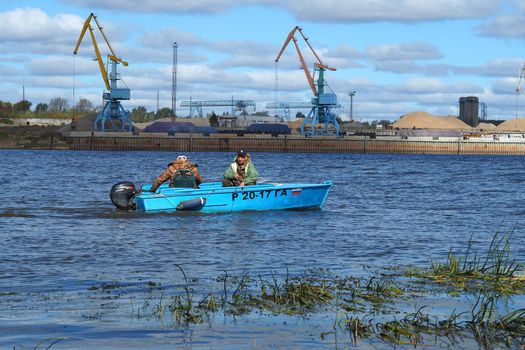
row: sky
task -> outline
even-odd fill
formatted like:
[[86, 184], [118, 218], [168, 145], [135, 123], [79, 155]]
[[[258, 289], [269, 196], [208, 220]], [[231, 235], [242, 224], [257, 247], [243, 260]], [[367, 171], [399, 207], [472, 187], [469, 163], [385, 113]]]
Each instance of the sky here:
[[[289, 33], [295, 26], [299, 26], [324, 64], [338, 69], [324, 73], [328, 86], [337, 96], [341, 107], [335, 112], [348, 121], [351, 104], [353, 119], [362, 121], [395, 120], [407, 112], [422, 111], [437, 115], [458, 115], [458, 101], [461, 96], [476, 96], [486, 105], [487, 119], [508, 119], [525, 116], [525, 96], [516, 94], [521, 68], [525, 60], [525, 0], [484, 1], [474, 0], [242, 0], [68, 0], [12, 1], [0, 0], [0, 100], [15, 103], [24, 97], [35, 105], [57, 97], [66, 98], [71, 106], [81, 98], [87, 98], [95, 105], [101, 105], [104, 86], [89, 35], [85, 35], [76, 56], [73, 52], [85, 20], [94, 12], [117, 56], [130, 63], [127, 67], [119, 65], [120, 83], [131, 89], [131, 100], [121, 102], [127, 110], [143, 105], [149, 110], [172, 106], [173, 43], [177, 42], [177, 115], [186, 117], [190, 110], [179, 107], [181, 100], [217, 100], [248, 99], [256, 101], [256, 111], [265, 111], [267, 103], [277, 101], [310, 101], [313, 95], [293, 44], [289, 43], [277, 65], [275, 60]], [[295, 35], [309, 71], [313, 70], [315, 58], [301, 36]], [[104, 60], [110, 51], [97, 31], [97, 42]], [[205, 113], [222, 111], [215, 107], [204, 109]], [[352, 102], [348, 94], [355, 90]]]

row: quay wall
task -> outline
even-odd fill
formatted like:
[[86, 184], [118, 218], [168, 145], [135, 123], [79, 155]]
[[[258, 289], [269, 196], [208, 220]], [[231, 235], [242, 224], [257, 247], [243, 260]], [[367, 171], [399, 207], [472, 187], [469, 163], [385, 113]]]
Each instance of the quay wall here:
[[341, 138], [329, 137], [311, 137], [282, 135], [278, 137], [272, 137], [268, 135], [248, 135], [244, 136], [230, 135], [217, 135], [205, 136], [198, 134], [186, 134], [182, 136], [173, 136], [154, 134], [142, 135], [133, 135], [129, 133], [109, 133], [73, 132], [64, 136], [70, 150], [122, 151], [167, 151], [190, 152], [213, 152], [218, 151], [235, 152], [241, 149], [255, 152], [310, 153], [359, 153], [382, 154], [446, 154], [469, 155], [525, 155], [525, 141], [515, 141], [511, 142], [486, 140], [468, 140], [447, 138], [446, 140], [424, 139], [377, 138], [346, 136]]

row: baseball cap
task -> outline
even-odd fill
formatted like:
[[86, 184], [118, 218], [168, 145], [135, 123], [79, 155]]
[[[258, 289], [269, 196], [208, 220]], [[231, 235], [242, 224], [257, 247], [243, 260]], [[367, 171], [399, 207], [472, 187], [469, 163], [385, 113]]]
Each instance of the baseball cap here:
[[247, 152], [243, 150], [240, 150], [237, 154], [237, 156], [247, 156]]

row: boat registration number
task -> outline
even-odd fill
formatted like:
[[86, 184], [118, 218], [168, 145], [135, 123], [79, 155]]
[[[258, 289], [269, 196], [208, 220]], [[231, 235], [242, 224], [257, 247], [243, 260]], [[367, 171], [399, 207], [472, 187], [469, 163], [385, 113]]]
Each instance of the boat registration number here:
[[232, 199], [233, 201], [237, 199], [245, 200], [262, 199], [280, 197], [288, 195], [287, 189], [275, 189], [273, 190], [248, 191], [239, 192], [241, 193], [237, 192], [232, 193]]

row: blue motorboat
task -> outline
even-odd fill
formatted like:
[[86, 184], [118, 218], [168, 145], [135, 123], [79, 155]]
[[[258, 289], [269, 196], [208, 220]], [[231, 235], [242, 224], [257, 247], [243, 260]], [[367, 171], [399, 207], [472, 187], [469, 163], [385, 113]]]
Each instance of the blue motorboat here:
[[302, 209], [321, 208], [332, 185], [332, 181], [326, 181], [320, 184], [291, 183], [287, 184], [275, 183], [264, 183], [250, 186], [234, 187], [223, 187], [221, 182], [202, 183], [199, 188], [171, 188], [165, 184], [160, 186], [154, 193], [146, 191], [151, 187], [151, 184], [142, 186], [142, 191], [138, 191], [132, 182], [121, 182], [114, 185], [111, 190], [110, 195], [112, 202], [117, 208], [127, 210], [136, 210], [140, 212], [193, 211], [209, 213], [243, 211], [251, 210]]

